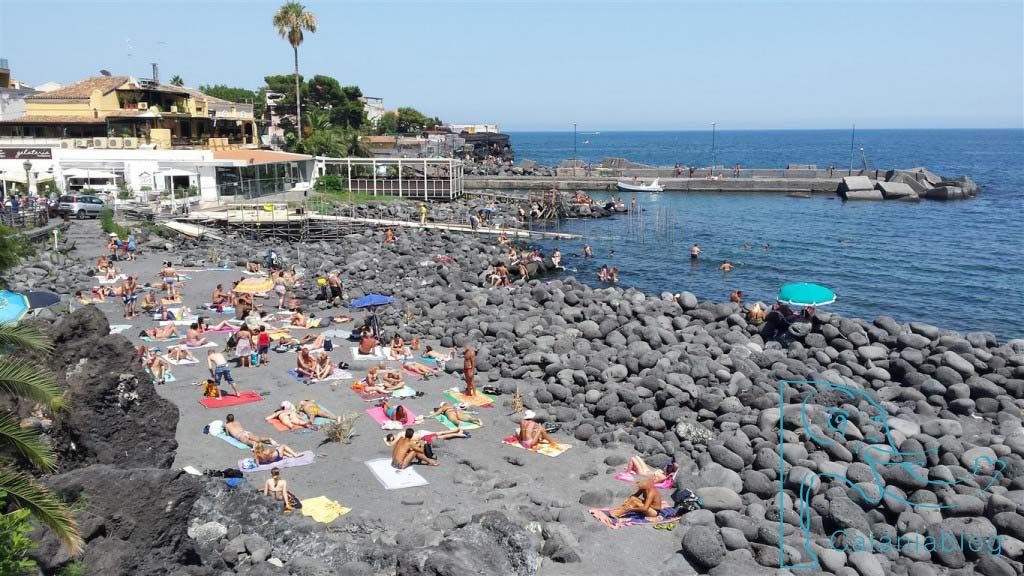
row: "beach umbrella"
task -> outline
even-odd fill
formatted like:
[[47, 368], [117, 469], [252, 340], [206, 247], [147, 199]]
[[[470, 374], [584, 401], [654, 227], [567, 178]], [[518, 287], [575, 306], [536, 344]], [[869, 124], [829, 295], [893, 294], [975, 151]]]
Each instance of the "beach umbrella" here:
[[273, 281], [267, 277], [254, 277], [244, 279], [237, 284], [233, 289], [234, 292], [255, 294], [268, 292], [273, 289], [274, 285]]
[[4, 290], [0, 290], [0, 324], [5, 323], [16, 322], [25, 316], [30, 308], [28, 298], [21, 294]]
[[371, 323], [375, 337], [380, 338], [378, 323], [376, 315], [376, 308], [380, 306], [389, 305], [394, 303], [394, 299], [390, 297], [378, 294], [369, 294], [350, 303], [348, 307], [358, 309], [369, 308], [371, 312]]
[[790, 283], [782, 286], [779, 291], [778, 296], [778, 301], [788, 304], [798, 306], [820, 306], [833, 303], [836, 299], [836, 294], [831, 290], [823, 286], [812, 283]]
[[31, 309], [35, 309], [44, 308], [56, 304], [60, 301], [60, 295], [51, 292], [39, 291], [30, 291], [24, 294], [27, 299]]

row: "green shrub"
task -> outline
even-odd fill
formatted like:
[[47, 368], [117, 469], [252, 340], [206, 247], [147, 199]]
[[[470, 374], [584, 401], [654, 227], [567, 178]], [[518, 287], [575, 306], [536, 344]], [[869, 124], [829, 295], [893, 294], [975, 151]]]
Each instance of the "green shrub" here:
[[315, 190], [323, 192], [340, 192], [345, 190], [345, 183], [344, 178], [338, 175], [330, 174], [325, 174], [317, 179]]
[[32, 244], [28, 239], [14, 230], [5, 226], [0, 225], [0, 270], [8, 269], [18, 264], [22, 258], [31, 255], [34, 251]]
[[8, 513], [2, 513], [6, 508], [6, 493], [0, 490], [0, 574], [14, 576], [33, 573], [37, 565], [31, 558], [27, 557], [27, 553], [34, 548], [35, 544], [27, 535], [31, 529], [30, 520], [31, 513], [26, 509], [21, 509]]
[[100, 211], [99, 218], [101, 223], [102, 229], [105, 233], [116, 233], [121, 240], [126, 239], [129, 234], [129, 230], [116, 223], [113, 218], [113, 211], [109, 208], [104, 208]]

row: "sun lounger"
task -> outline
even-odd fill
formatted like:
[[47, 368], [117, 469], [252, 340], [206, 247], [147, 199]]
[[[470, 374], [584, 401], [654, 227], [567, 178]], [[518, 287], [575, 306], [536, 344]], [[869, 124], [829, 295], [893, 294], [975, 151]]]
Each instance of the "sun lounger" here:
[[418, 472], [410, 467], [400, 470], [396, 469], [392, 466], [390, 458], [384, 458], [367, 461], [366, 464], [377, 479], [387, 490], [391, 490], [415, 487], [427, 485], [429, 483]]
[[[572, 447], [570, 444], [562, 443], [553, 446], [547, 443], [541, 443], [540, 446], [536, 452], [550, 457], [557, 457]], [[530, 450], [522, 446], [516, 435], [503, 438], [502, 443], [516, 447], [525, 450], [530, 451]]]
[[674, 508], [664, 508], [656, 518], [648, 518], [638, 513], [631, 513], [619, 518], [613, 518], [610, 514], [610, 509], [590, 509], [589, 512], [594, 518], [613, 529], [618, 529], [631, 526], [648, 525], [657, 525], [670, 523], [678, 520], [683, 516]]
[[[383, 425], [387, 422], [392, 421], [384, 414], [384, 410], [378, 406], [364, 410], [365, 412], [373, 418], [378, 424]], [[415, 423], [416, 419], [416, 415], [406, 407], [406, 421], [402, 423], [406, 426], [409, 426]]]
[[259, 471], [268, 471], [274, 468], [284, 468], [302, 466], [315, 463], [315, 454], [311, 451], [300, 452], [296, 458], [285, 458], [274, 463], [258, 465], [252, 457], [242, 459], [238, 463], [238, 469], [244, 473], [249, 473]]
[[314, 520], [321, 523], [331, 523], [339, 517], [343, 516], [351, 511], [351, 508], [342, 506], [336, 501], [328, 499], [326, 496], [319, 496], [314, 498], [305, 499], [301, 501], [302, 507], [302, 515], [311, 517]]
[[198, 402], [209, 409], [223, 408], [262, 401], [263, 397], [255, 391], [251, 390], [241, 391], [238, 396], [230, 395], [225, 395], [219, 398], [202, 397]]

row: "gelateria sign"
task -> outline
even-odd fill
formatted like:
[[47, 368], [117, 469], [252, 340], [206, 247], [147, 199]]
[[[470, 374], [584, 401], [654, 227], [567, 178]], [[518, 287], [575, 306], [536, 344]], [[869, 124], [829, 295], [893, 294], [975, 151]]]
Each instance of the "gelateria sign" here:
[[22, 147], [18, 148], [0, 148], [0, 160], [21, 160], [44, 159], [52, 159], [51, 149], [44, 147], [33, 147], [29, 148]]

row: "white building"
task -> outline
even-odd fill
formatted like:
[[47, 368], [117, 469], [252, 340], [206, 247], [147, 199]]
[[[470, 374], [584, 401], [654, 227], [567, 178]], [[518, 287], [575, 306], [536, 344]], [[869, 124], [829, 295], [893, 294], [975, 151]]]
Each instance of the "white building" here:
[[368, 121], [372, 124], [376, 124], [383, 116], [386, 112], [384, 106], [382, 98], [368, 97], [362, 97], [359, 99], [363, 102]]
[[484, 133], [501, 133], [498, 124], [450, 124], [445, 127], [455, 134], [467, 133], [471, 134]]

